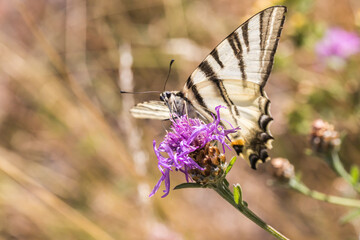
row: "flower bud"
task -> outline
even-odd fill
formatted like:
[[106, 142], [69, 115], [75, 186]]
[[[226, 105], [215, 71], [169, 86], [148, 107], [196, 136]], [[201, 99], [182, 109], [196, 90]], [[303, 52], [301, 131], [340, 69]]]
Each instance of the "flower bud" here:
[[340, 146], [341, 142], [340, 138], [339, 137], [339, 133], [335, 130], [333, 125], [320, 119], [313, 121], [312, 128], [312, 130], [310, 136], [310, 143], [313, 150], [314, 151], [318, 153], [326, 153], [334, 149], [336, 149]]
[[270, 162], [270, 168], [269, 170], [274, 177], [281, 181], [285, 181], [286, 182], [288, 181], [295, 176], [294, 166], [286, 159], [284, 158], [273, 158]]

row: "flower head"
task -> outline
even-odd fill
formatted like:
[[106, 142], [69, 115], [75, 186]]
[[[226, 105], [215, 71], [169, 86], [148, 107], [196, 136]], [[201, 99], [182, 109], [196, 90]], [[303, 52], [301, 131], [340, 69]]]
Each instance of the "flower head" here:
[[[156, 143], [154, 139], [153, 145], [155, 153], [158, 159], [158, 167], [162, 174], [162, 176], [152, 191], [150, 195], [151, 196], [155, 194], [163, 181], [165, 184], [165, 193], [162, 197], [167, 196], [170, 190], [170, 171], [176, 170], [185, 174], [186, 180], [189, 183], [189, 177], [192, 177], [196, 173], [195, 169], [201, 171], [205, 171], [210, 168], [204, 165], [204, 163], [209, 161], [198, 161], [198, 154], [203, 154], [205, 158], [209, 159], [216, 163], [216, 159], [223, 159], [216, 150], [213, 149], [209, 150], [209, 143], [220, 142], [223, 147], [223, 151], [225, 151], [225, 147], [230, 148], [226, 143], [226, 139], [230, 140], [227, 135], [236, 132], [239, 128], [234, 128], [227, 130], [220, 124], [220, 109], [223, 106], [219, 106], [215, 108], [217, 116], [214, 116], [214, 122], [206, 124], [199, 119], [190, 118], [185, 115], [171, 120], [172, 124], [171, 131], [167, 133], [163, 141], [156, 148]], [[168, 156], [163, 156], [164, 154]]]
[[270, 163], [269, 168], [268, 166], [270, 173], [271, 171], [272, 175], [280, 181], [284, 182], [288, 182], [289, 180], [295, 176], [294, 166], [290, 163], [288, 159], [282, 158], [273, 158]]
[[313, 150], [318, 153], [326, 153], [330, 151], [331, 150], [336, 149], [340, 146], [341, 142], [339, 135], [339, 134], [335, 129], [333, 125], [320, 119], [318, 119], [313, 122], [312, 126], [312, 130], [310, 134], [310, 143], [312, 147]]
[[360, 36], [355, 33], [346, 31], [340, 28], [330, 28], [325, 35], [322, 40], [319, 41], [316, 46], [316, 50], [317, 54], [321, 59], [325, 59], [335, 57], [342, 59], [346, 59], [350, 56], [360, 52]]

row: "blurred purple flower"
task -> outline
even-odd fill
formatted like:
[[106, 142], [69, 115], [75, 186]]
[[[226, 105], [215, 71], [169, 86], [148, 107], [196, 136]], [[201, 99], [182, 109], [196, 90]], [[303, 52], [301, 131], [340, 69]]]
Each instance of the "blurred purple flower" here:
[[[188, 118], [188, 116], [184, 115], [175, 119], [171, 119], [172, 124], [171, 131], [167, 133], [164, 139], [157, 149], [155, 139], [153, 142], [154, 151], [158, 159], [158, 167], [162, 174], [162, 176], [154, 188], [149, 196], [150, 197], [157, 192], [162, 182], [165, 181], [165, 193], [162, 197], [168, 196], [170, 189], [170, 172], [174, 167], [176, 171], [180, 171], [185, 174], [186, 180], [189, 183], [189, 176], [188, 171], [191, 169], [196, 169], [205, 170], [195, 162], [189, 155], [191, 153], [204, 147], [208, 142], [217, 141], [221, 143], [223, 147], [223, 151], [225, 151], [225, 146], [231, 149], [225, 142], [226, 139], [230, 140], [227, 135], [235, 132], [240, 128], [234, 128], [227, 130], [222, 126], [220, 124], [220, 108], [225, 108], [221, 106], [217, 106], [215, 109], [217, 115], [212, 123], [206, 124], [199, 119]], [[162, 153], [166, 153], [167, 157], [163, 157]]]
[[340, 28], [330, 28], [325, 35], [322, 40], [319, 41], [316, 46], [316, 52], [319, 57], [323, 59], [326, 59], [330, 57], [338, 57], [342, 59], [346, 59], [350, 56], [360, 52], [360, 39], [359, 35], [353, 32], [349, 32], [344, 30]]

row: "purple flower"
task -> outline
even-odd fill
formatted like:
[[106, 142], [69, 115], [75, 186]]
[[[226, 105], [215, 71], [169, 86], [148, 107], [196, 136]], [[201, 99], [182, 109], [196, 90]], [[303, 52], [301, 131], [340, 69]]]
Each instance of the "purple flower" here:
[[342, 59], [346, 59], [350, 56], [360, 52], [360, 38], [358, 34], [352, 32], [348, 32], [340, 28], [332, 28], [327, 31], [323, 39], [318, 42], [316, 46], [316, 52], [319, 57], [323, 59], [326, 59], [330, 57], [337, 57]]
[[[219, 105], [215, 108], [217, 115], [212, 123], [206, 124], [199, 119], [188, 118], [188, 116], [184, 115], [175, 119], [171, 119], [172, 124], [171, 131], [167, 133], [163, 141], [156, 148], [156, 143], [154, 139], [153, 145], [155, 153], [158, 159], [158, 167], [162, 174], [162, 176], [151, 192], [150, 197], [157, 192], [162, 182], [165, 181], [165, 193], [162, 197], [168, 196], [170, 189], [170, 171], [178, 170], [185, 174], [186, 181], [189, 182], [189, 176], [188, 171], [192, 169], [197, 169], [204, 170], [199, 164], [194, 161], [195, 160], [188, 155], [195, 151], [204, 148], [206, 144], [213, 141], [217, 141], [221, 143], [223, 147], [223, 151], [225, 151], [225, 146], [231, 149], [225, 142], [226, 139], [230, 140], [227, 135], [235, 132], [240, 128], [234, 128], [227, 130], [220, 124], [220, 108], [225, 108]], [[162, 156], [163, 153], [168, 156]]]

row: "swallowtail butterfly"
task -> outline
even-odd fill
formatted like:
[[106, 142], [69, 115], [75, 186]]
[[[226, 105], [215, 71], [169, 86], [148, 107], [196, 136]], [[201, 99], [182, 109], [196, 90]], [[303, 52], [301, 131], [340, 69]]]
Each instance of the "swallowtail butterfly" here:
[[271, 148], [272, 136], [268, 128], [269, 123], [273, 120], [269, 111], [270, 103], [264, 90], [265, 85], [269, 77], [273, 65], [274, 57], [285, 18], [286, 6], [273, 6], [258, 13], [245, 22], [221, 42], [200, 64], [187, 80], [185, 85], [181, 91], [166, 91], [160, 94], [160, 101], [151, 101], [138, 104], [130, 110], [135, 118], [169, 119], [170, 115], [180, 116], [187, 114], [191, 117], [197, 117], [206, 121], [212, 121], [215, 115], [215, 107], [221, 105], [227, 107], [221, 109], [222, 125], [230, 129], [230, 124], [234, 127], [240, 127], [239, 131], [231, 135], [231, 144], [237, 153], [242, 155], [255, 170], [258, 162], [264, 162], [269, 158], [267, 150]]

